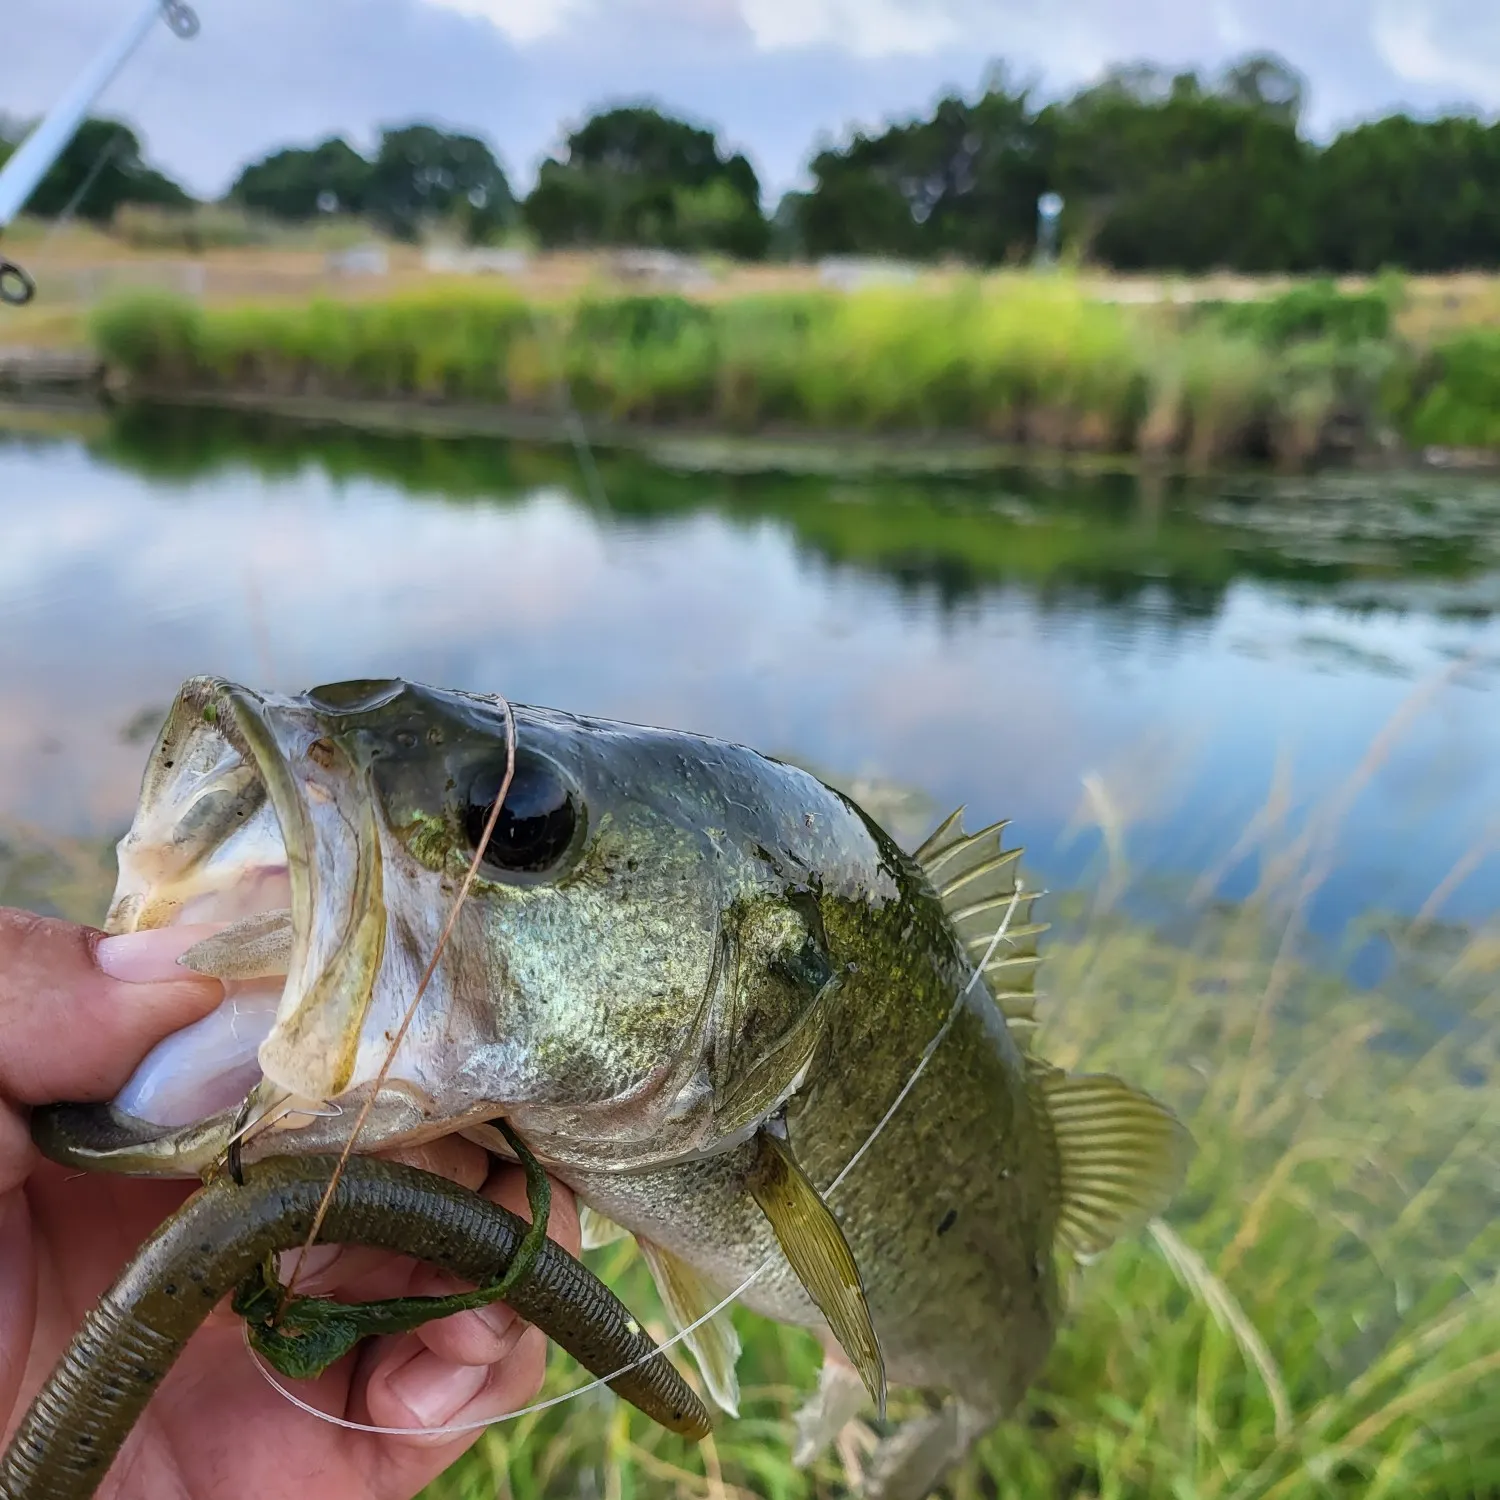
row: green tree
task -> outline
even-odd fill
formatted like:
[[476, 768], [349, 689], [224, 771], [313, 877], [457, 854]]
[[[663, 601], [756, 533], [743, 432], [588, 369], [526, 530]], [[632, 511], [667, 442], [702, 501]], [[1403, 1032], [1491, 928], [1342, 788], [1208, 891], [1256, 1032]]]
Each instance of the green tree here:
[[283, 148], [245, 167], [230, 190], [230, 198], [248, 208], [289, 220], [307, 220], [326, 210], [359, 215], [367, 208], [373, 165], [340, 137], [331, 137], [310, 148]]
[[805, 259], [809, 255], [804, 224], [809, 194], [794, 190], [784, 193], [770, 219], [767, 252], [770, 257], [784, 261], [797, 261]]
[[564, 157], [546, 161], [524, 208], [527, 223], [546, 246], [610, 244], [721, 251], [751, 259], [765, 254], [770, 232], [761, 210], [759, 184], [752, 166], [742, 154], [725, 155], [713, 133], [642, 104], [597, 113], [567, 138]]
[[1279, 119], [1295, 128], [1299, 123], [1306, 96], [1306, 83], [1302, 76], [1283, 59], [1271, 52], [1253, 52], [1230, 64], [1221, 76], [1213, 92], [1221, 99]]
[[1459, 115], [1423, 123], [1399, 114], [1356, 127], [1335, 139], [1317, 162], [1317, 229], [1322, 263], [1332, 270], [1366, 272], [1393, 265], [1417, 272], [1489, 267], [1500, 263], [1500, 127]]
[[112, 119], [91, 117], [84, 120], [31, 197], [26, 210], [41, 217], [56, 217], [70, 208], [82, 218], [106, 224], [122, 204], [146, 204], [172, 208], [187, 208], [194, 201], [179, 184], [143, 162], [141, 141], [128, 125]]
[[1314, 264], [1317, 254], [1312, 218], [1314, 152], [1296, 131], [1302, 85], [1290, 70], [1258, 54], [1227, 70], [1217, 87], [1205, 84], [1192, 72], [1168, 78], [1151, 68], [1120, 70], [1065, 103], [1044, 110], [1036, 125], [1048, 139], [1052, 182], [1065, 198], [1064, 238], [1114, 268], [1132, 270], [1164, 267], [1199, 272], [1220, 268], [1251, 272], [1298, 270]]
[[1063, 239], [1118, 267], [1290, 269], [1311, 263], [1317, 253], [1310, 214], [1312, 150], [1296, 131], [1305, 88], [1297, 73], [1271, 54], [1254, 53], [1236, 62], [1212, 83], [1140, 63], [1118, 68], [1069, 100], [1035, 109], [1029, 91], [996, 70], [977, 99], [943, 98], [927, 118], [892, 125], [878, 135], [857, 134], [846, 147], [821, 150], [812, 161], [813, 191], [795, 207], [803, 240], [812, 253], [890, 253], [914, 258], [953, 255], [984, 264], [1029, 255], [1034, 243], [1038, 196], [1049, 189], [1064, 195]]
[[485, 142], [473, 136], [445, 132], [432, 125], [418, 123], [384, 130], [368, 184], [367, 210], [390, 232], [402, 238], [415, 238], [423, 224], [441, 221], [453, 222], [472, 243], [490, 239], [514, 223], [517, 208], [504, 171]]
[[998, 72], [973, 104], [953, 95], [940, 100], [931, 118], [893, 125], [877, 137], [857, 134], [847, 148], [822, 150], [811, 162], [815, 188], [797, 206], [802, 238], [811, 254], [887, 253], [916, 258], [954, 253], [983, 263], [1029, 252], [1034, 239], [1036, 197], [1050, 185], [1044, 135], [1037, 132], [1026, 87], [1014, 88]]

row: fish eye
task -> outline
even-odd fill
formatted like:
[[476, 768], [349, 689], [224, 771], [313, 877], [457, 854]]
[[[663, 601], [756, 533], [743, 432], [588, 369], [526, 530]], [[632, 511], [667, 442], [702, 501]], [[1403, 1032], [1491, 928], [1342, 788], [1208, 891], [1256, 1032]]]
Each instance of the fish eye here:
[[[513, 779], [482, 857], [485, 865], [503, 872], [536, 873], [549, 869], [562, 857], [572, 842], [578, 821], [574, 795], [560, 773], [548, 762], [529, 756], [517, 756]], [[504, 776], [504, 766], [482, 772], [471, 785], [465, 817], [465, 826], [470, 845], [478, 848]]]

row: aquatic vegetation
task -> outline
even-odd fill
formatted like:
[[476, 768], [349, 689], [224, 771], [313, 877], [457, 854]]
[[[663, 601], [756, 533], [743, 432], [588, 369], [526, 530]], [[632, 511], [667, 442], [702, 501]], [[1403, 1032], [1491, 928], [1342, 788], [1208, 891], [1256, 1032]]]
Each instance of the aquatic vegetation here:
[[1427, 386], [1417, 401], [1408, 426], [1415, 442], [1482, 447], [1500, 447], [1500, 330], [1486, 328], [1467, 331], [1445, 340], [1433, 349]]
[[999, 277], [853, 293], [811, 292], [698, 300], [672, 295], [590, 294], [570, 302], [526, 302], [514, 291], [442, 285], [384, 299], [201, 306], [155, 293], [103, 304], [92, 320], [90, 336], [113, 368], [146, 393], [204, 392], [482, 405], [556, 417], [567, 401], [596, 423], [710, 428], [738, 432], [849, 433], [1010, 442], [1081, 451], [1181, 455], [1198, 468], [1248, 457], [1298, 465], [1321, 454], [1336, 422], [1368, 441], [1389, 422], [1421, 442], [1494, 442], [1500, 404], [1482, 334], [1463, 335], [1440, 346], [1426, 381], [1390, 376], [1413, 365], [1412, 350], [1392, 328], [1398, 293], [1386, 287], [1350, 295], [1318, 282], [1260, 302], [1210, 306], [1185, 319], [1093, 299], [1068, 275], [1049, 278]]
[[93, 340], [109, 361], [128, 372], [156, 382], [190, 381], [199, 375], [203, 360], [203, 320], [195, 304], [172, 293], [148, 291], [104, 302], [95, 312], [89, 326]]

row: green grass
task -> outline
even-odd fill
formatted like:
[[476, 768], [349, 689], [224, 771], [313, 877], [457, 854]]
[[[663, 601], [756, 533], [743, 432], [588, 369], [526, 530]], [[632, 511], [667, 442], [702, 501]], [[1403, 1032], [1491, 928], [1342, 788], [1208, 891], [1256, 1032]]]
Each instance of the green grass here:
[[710, 303], [669, 295], [589, 295], [569, 303], [526, 303], [513, 291], [443, 285], [380, 300], [203, 307], [153, 294], [106, 303], [91, 320], [92, 341], [115, 369], [144, 388], [499, 405], [520, 411], [555, 413], [561, 393], [597, 421], [745, 432], [863, 433], [1019, 441], [1056, 449], [1180, 456], [1201, 467], [1250, 457], [1301, 466], [1320, 452], [1332, 420], [1352, 421], [1368, 436], [1390, 422], [1428, 442], [1496, 441], [1500, 400], [1488, 353], [1481, 358], [1461, 339], [1434, 354], [1438, 366], [1419, 399], [1413, 378], [1389, 378], [1416, 357], [1391, 330], [1397, 293], [1387, 288], [1351, 296], [1317, 283], [1263, 302], [1201, 309], [1186, 318], [1090, 300], [1067, 275], [963, 282], [956, 287], [750, 295]]
[[1414, 441], [1429, 444], [1500, 448], [1500, 329], [1475, 329], [1446, 340], [1433, 351], [1428, 385], [1412, 413], [1409, 428]]
[[[1130, 874], [1118, 856], [1089, 893], [1057, 900], [1063, 930], [1049, 947], [1042, 1052], [1068, 1067], [1109, 1068], [1155, 1091], [1184, 1114], [1199, 1145], [1187, 1185], [1165, 1218], [1074, 1275], [1068, 1317], [1050, 1362], [1017, 1415], [988, 1436], [949, 1488], [955, 1500], [1096, 1496], [1119, 1500], [1324, 1500], [1387, 1497], [1474, 1500], [1500, 1493], [1500, 1074], [1500, 925], [1464, 932], [1431, 921], [1364, 923], [1351, 945], [1380, 929], [1396, 955], [1391, 977], [1379, 990], [1358, 990], [1298, 956], [1301, 911], [1316, 881], [1324, 846], [1316, 826], [1276, 847], [1260, 846], [1264, 885], [1251, 901], [1231, 909], [1177, 896], [1189, 935], [1170, 942], [1119, 911]], [[696, 1448], [670, 1436], [606, 1393], [497, 1426], [428, 1492], [429, 1500], [762, 1496], [782, 1500], [845, 1495], [849, 1479], [838, 1453], [802, 1474], [788, 1462], [792, 1414], [815, 1385], [819, 1357], [811, 1337], [736, 1311], [745, 1347], [742, 1414]], [[94, 917], [110, 868], [100, 851], [15, 838], [0, 844], [0, 899]], [[658, 1301], [630, 1245], [615, 1245], [591, 1257], [658, 1337], [667, 1332]], [[579, 1370], [559, 1354], [548, 1369], [548, 1395], [580, 1384]], [[845, 1433], [844, 1451], [858, 1458], [872, 1434], [862, 1422]], [[1124, 843], [1100, 797], [1108, 847]]]
[[1198, 304], [1202, 313], [1226, 330], [1253, 337], [1270, 346], [1284, 346], [1302, 340], [1332, 340], [1342, 344], [1384, 340], [1391, 332], [1393, 315], [1403, 304], [1406, 296], [1399, 278], [1383, 280], [1367, 292], [1341, 293], [1331, 279], [1312, 280], [1273, 297], [1245, 302]]

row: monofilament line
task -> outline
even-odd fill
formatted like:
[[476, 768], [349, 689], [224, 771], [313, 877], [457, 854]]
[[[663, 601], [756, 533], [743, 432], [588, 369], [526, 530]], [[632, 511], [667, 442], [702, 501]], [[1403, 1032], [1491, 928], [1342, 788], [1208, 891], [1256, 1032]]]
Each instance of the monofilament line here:
[[[736, 1302], [777, 1263], [778, 1255], [770, 1255], [733, 1290], [711, 1308], [637, 1360], [564, 1393], [529, 1404], [517, 1410], [471, 1422], [435, 1428], [421, 1427], [404, 1428], [369, 1425], [327, 1413], [308, 1403], [284, 1386], [249, 1343], [248, 1327], [243, 1332], [248, 1353], [265, 1380], [291, 1404], [322, 1421], [347, 1430], [383, 1436], [457, 1436], [547, 1410], [605, 1387], [612, 1381], [643, 1366], [675, 1346]], [[882, 1133], [928, 1065], [955, 1022], [965, 1002], [1002, 940], [1011, 941], [1007, 935], [1015, 911], [1023, 894], [1023, 882], [1018, 878], [1002, 921], [973, 972], [892, 1103], [824, 1194], [825, 1199], [834, 1193]]]
[[470, 891], [514, 777], [516, 757], [516, 724], [509, 700], [496, 695], [505, 717], [507, 753], [506, 771], [467, 870], [418, 985], [358, 1115], [315, 1214], [304, 1245], [281, 1296], [275, 1316], [279, 1322], [293, 1294], [309, 1251], [315, 1243], [339, 1182], [365, 1124], [445, 950]]

